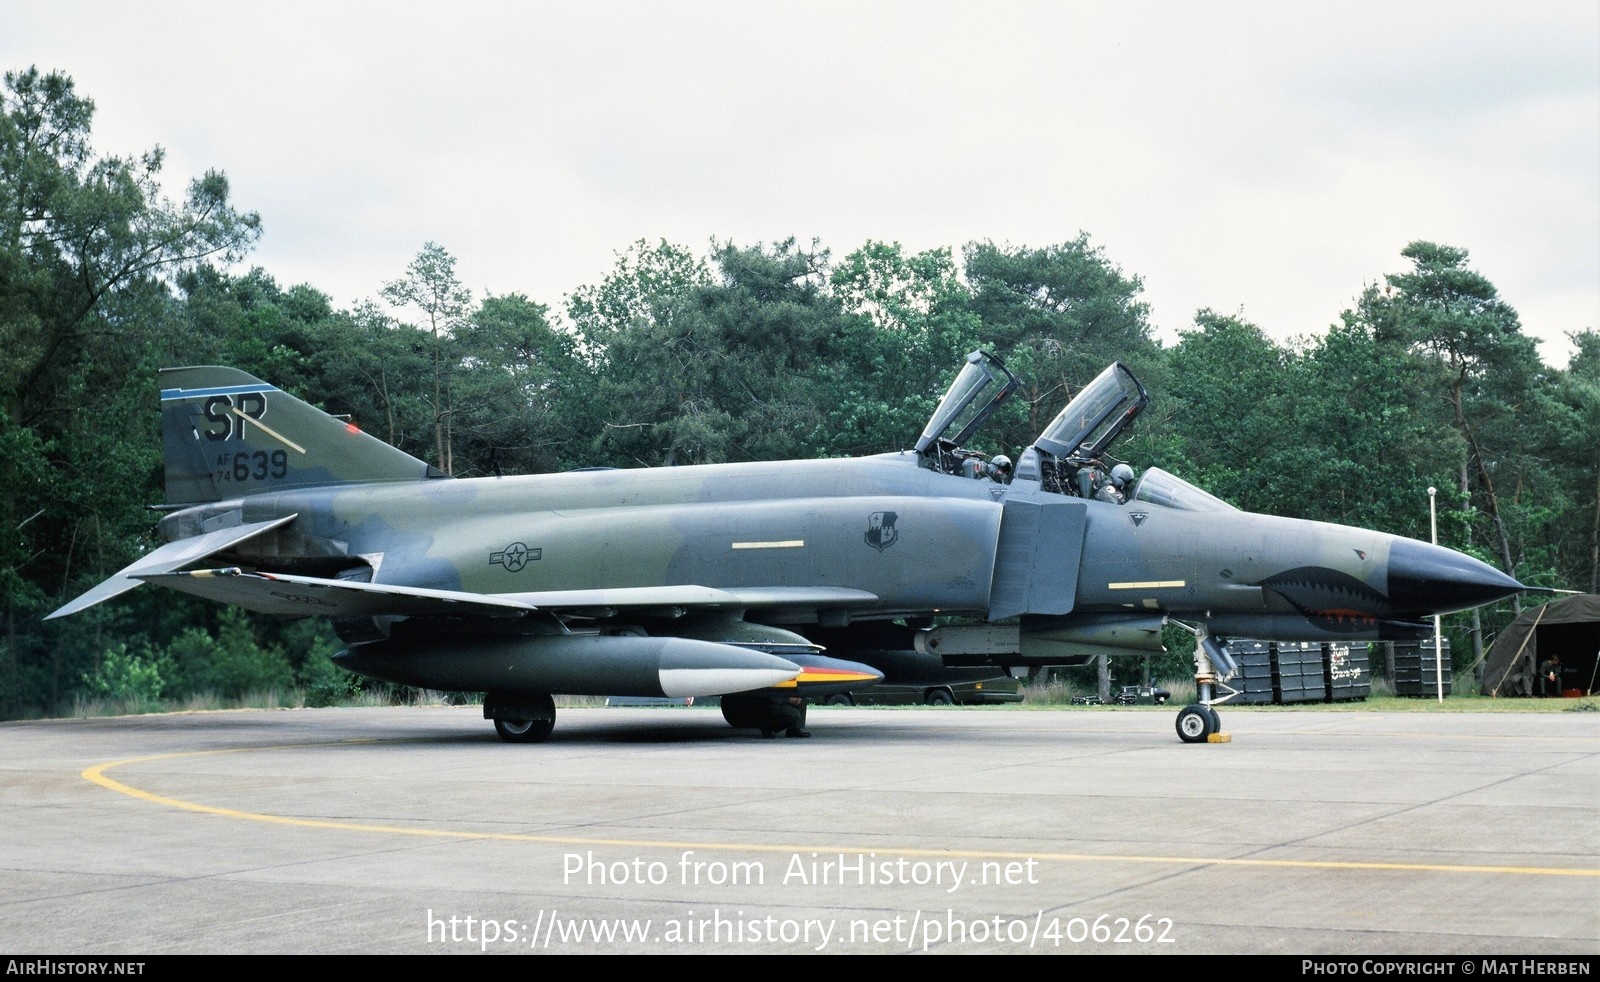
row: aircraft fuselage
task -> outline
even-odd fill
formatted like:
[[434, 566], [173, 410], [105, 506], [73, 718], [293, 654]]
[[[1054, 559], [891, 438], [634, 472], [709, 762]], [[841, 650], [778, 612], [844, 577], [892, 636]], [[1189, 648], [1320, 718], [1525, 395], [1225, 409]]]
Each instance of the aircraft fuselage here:
[[[749, 618], [789, 624], [933, 615], [1056, 617], [1094, 613], [1153, 613], [1211, 623], [1219, 633], [1265, 637], [1386, 637], [1435, 610], [1471, 606], [1483, 592], [1503, 591], [1508, 578], [1457, 553], [1365, 529], [1234, 511], [1190, 511], [1142, 501], [1114, 504], [1047, 493], [1023, 480], [1007, 485], [937, 473], [908, 453], [849, 459], [693, 466], [650, 470], [599, 470], [521, 477], [348, 485], [259, 494], [188, 509], [162, 521], [166, 537], [180, 540], [220, 521], [259, 522], [296, 514], [296, 522], [237, 547], [240, 563], [365, 577], [375, 583], [503, 596], [691, 585], [721, 589], [778, 587], [797, 583], [870, 594], [874, 599], [746, 612]], [[1024, 595], [1006, 606], [995, 601], [1008, 581]]]

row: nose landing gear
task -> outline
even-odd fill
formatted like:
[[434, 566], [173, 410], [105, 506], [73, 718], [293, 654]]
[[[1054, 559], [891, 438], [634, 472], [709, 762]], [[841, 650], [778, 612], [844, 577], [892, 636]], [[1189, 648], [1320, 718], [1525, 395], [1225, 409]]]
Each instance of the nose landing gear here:
[[[1185, 743], [1231, 743], [1231, 735], [1222, 731], [1219, 715], [1214, 707], [1239, 694], [1237, 690], [1225, 683], [1237, 674], [1238, 668], [1225, 644], [1209, 635], [1204, 627], [1194, 627], [1174, 621], [1180, 627], [1193, 633], [1196, 639], [1194, 656], [1197, 703], [1187, 706], [1179, 712], [1175, 722], [1176, 734]], [[1226, 690], [1221, 696], [1217, 696], [1217, 689]]]

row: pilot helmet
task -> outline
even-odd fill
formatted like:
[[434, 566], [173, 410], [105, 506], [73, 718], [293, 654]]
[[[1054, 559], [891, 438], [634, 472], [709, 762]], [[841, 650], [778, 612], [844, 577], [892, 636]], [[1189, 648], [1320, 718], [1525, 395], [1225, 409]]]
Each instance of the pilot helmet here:
[[1125, 489], [1134, 481], [1135, 475], [1131, 466], [1125, 463], [1115, 465], [1111, 471], [1111, 479], [1114, 485], [1120, 490]]
[[998, 472], [1004, 474], [1011, 474], [1014, 465], [1008, 456], [1001, 454], [997, 454], [991, 460], [992, 467]]

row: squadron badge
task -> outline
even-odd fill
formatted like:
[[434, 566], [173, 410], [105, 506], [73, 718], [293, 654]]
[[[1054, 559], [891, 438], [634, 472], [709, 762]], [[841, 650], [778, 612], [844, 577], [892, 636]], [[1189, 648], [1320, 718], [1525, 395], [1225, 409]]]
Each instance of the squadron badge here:
[[895, 526], [898, 516], [897, 512], [888, 511], [872, 513], [869, 517], [868, 528], [864, 537], [866, 544], [881, 552], [894, 544], [898, 539], [898, 531]]

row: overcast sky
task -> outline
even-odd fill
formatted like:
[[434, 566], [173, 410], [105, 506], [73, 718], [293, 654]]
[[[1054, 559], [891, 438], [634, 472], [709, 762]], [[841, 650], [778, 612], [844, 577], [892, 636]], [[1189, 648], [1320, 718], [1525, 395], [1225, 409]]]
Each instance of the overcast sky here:
[[285, 286], [308, 282], [349, 308], [397, 277], [428, 240], [446, 247], [477, 294], [518, 292], [557, 308], [574, 288], [599, 282], [633, 241], [665, 239], [705, 254], [711, 239], [744, 245], [816, 238], [838, 258], [872, 240], [897, 241], [913, 252], [981, 240], [1037, 248], [1087, 234], [1125, 274], [1141, 277], [1160, 337], [1170, 344], [1201, 307], [1241, 314], [1281, 340], [1323, 331], [1369, 283], [1408, 268], [1399, 251], [1416, 238], [1462, 247], [1519, 313], [1550, 364], [1566, 364], [1566, 332], [1600, 326], [1600, 5], [1593, 0], [1316, 2], [744, 2], [292, 3], [0, 1], [0, 68], [62, 69], [97, 106], [93, 143], [100, 154], [168, 149], [168, 177], [183, 182], [211, 167], [228, 173], [237, 206], [260, 213], [266, 233], [251, 258]]

